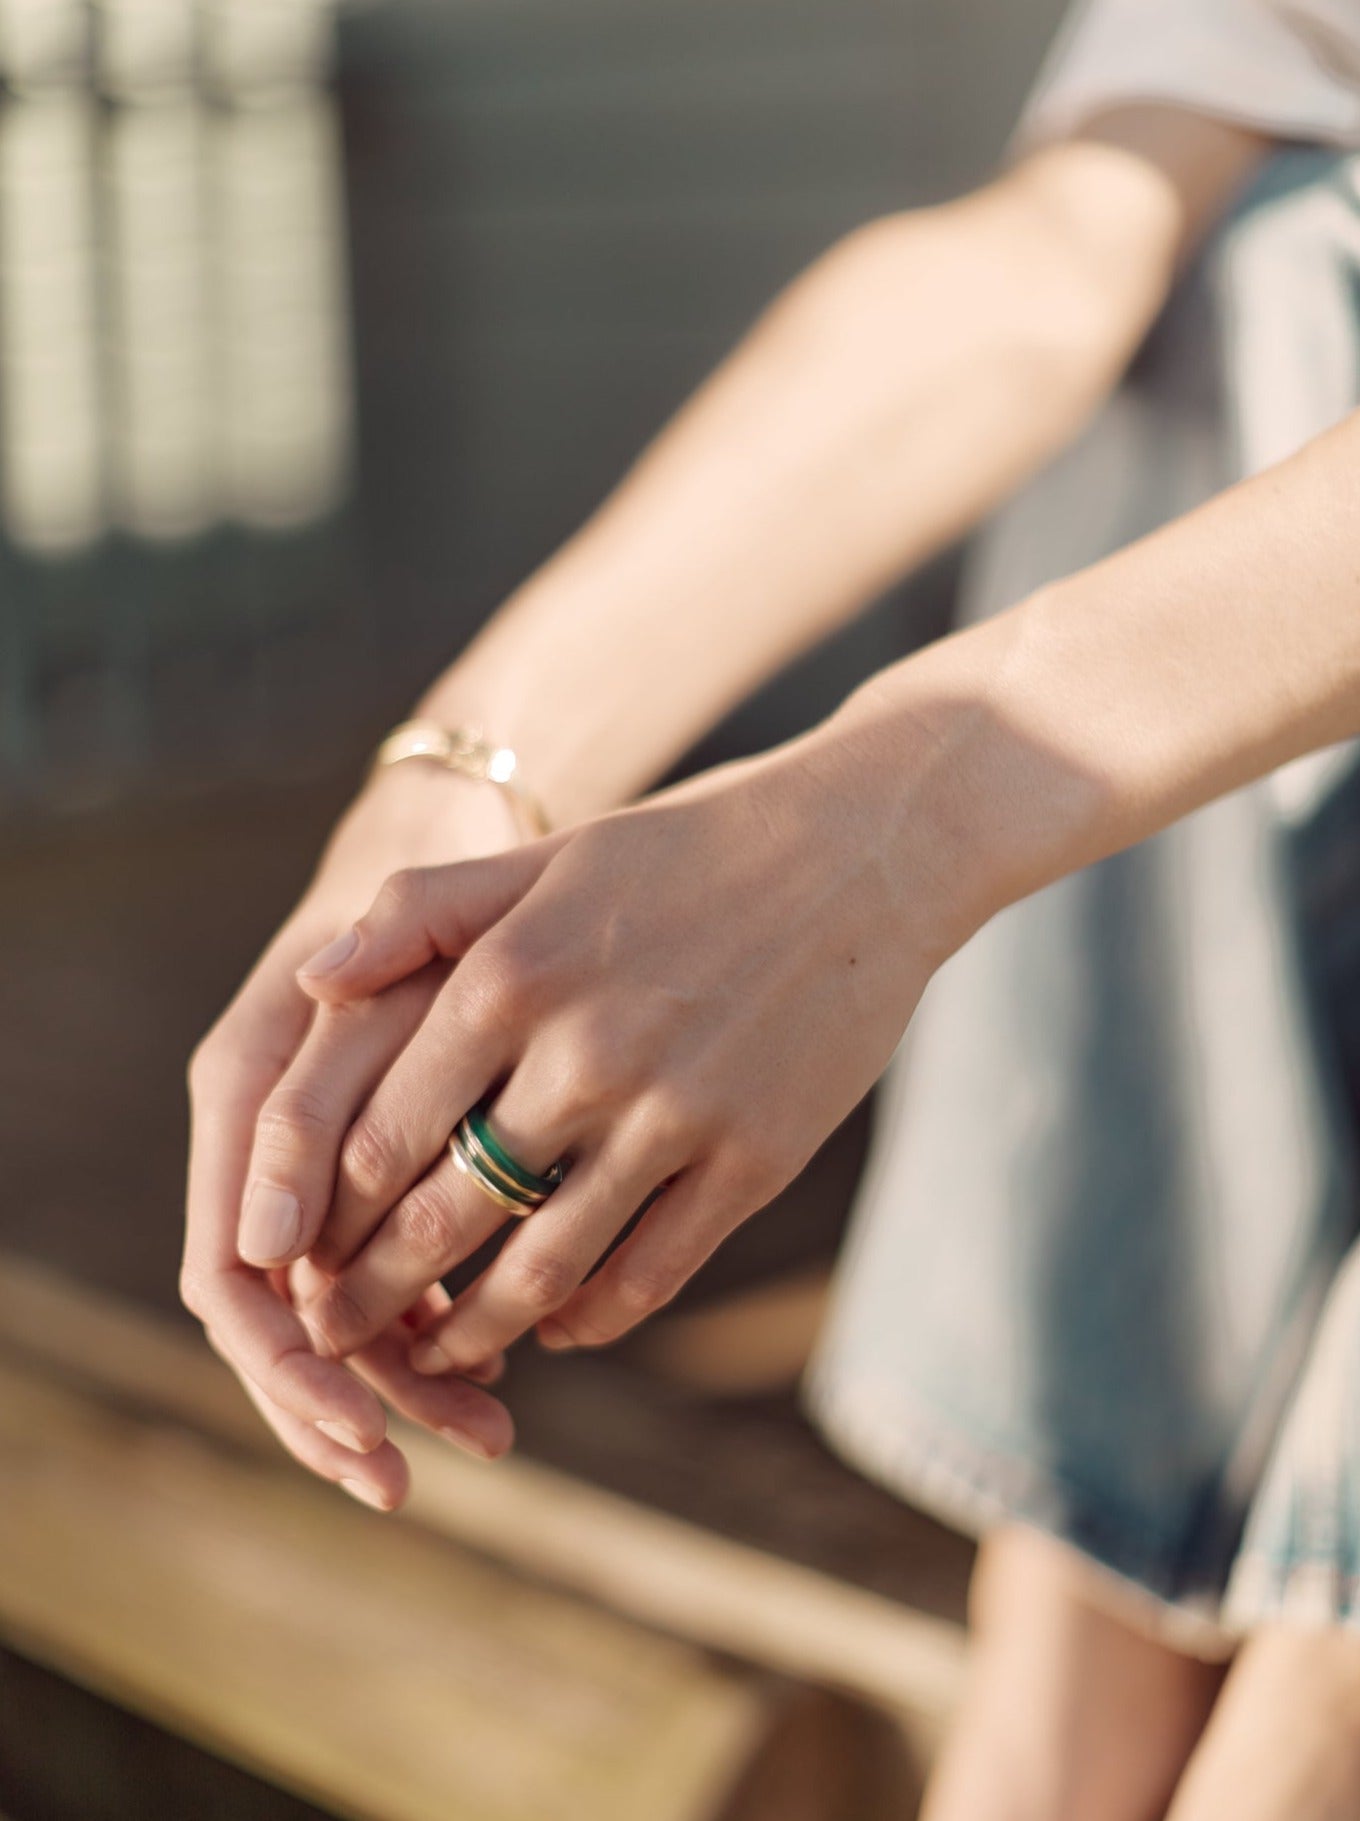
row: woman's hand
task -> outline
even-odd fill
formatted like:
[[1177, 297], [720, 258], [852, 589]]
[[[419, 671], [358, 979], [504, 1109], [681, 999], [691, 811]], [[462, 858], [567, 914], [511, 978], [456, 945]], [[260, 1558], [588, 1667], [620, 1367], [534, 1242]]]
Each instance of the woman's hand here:
[[[533, 1171], [567, 1159], [569, 1175], [447, 1312], [428, 1321], [412, 1358], [423, 1372], [467, 1371], [535, 1324], [547, 1344], [603, 1344], [667, 1301], [730, 1231], [789, 1181], [883, 1070], [942, 951], [925, 898], [889, 864], [842, 748], [824, 736], [707, 776], [641, 805], [488, 861], [397, 874], [348, 937], [299, 972], [307, 991], [329, 1008], [362, 1015], [445, 961], [457, 962], [423, 1022], [353, 1123], [342, 1104], [325, 1131], [318, 1120], [287, 1184], [305, 1200], [310, 1182], [336, 1183], [331, 1214], [310, 1256], [334, 1279], [302, 1313], [323, 1355], [349, 1356], [504, 1223], [506, 1214], [456, 1169], [446, 1146], [465, 1110], [488, 1097], [496, 1136]], [[330, 1092], [321, 1067], [295, 1084], [309, 1108]], [[636, 1228], [588, 1283], [588, 1275], [636, 1211], [655, 1196]]]
[[[256, 1146], [255, 1177], [288, 1180], [287, 1136], [354, 1112], [418, 1027], [442, 981], [442, 969], [428, 969], [372, 1005], [319, 1013], [294, 980], [298, 964], [344, 929], [395, 866], [495, 852], [516, 838], [508, 808], [495, 790], [411, 763], [375, 777], [345, 816], [307, 893], [195, 1056], [190, 1071], [193, 1124], [182, 1295], [286, 1447], [305, 1464], [383, 1509], [400, 1504], [407, 1482], [405, 1463], [386, 1435], [384, 1402], [480, 1454], [499, 1454], [511, 1443], [511, 1420], [497, 1401], [470, 1383], [433, 1385], [411, 1371], [407, 1356], [411, 1334], [448, 1306], [438, 1286], [409, 1299], [346, 1366], [317, 1358], [292, 1305], [320, 1287], [314, 1275], [271, 1268], [321, 1225], [328, 1192], [313, 1179], [297, 1209], [265, 1188], [247, 1206], [238, 1250], [247, 1167]], [[497, 1378], [501, 1363], [493, 1356], [473, 1364], [483, 1384]], [[314, 1102], [292, 1086], [300, 1069], [315, 1086]]]

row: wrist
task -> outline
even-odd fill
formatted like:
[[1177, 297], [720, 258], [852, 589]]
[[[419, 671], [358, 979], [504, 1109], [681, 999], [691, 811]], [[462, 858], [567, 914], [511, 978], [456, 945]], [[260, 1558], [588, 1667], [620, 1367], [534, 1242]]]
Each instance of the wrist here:
[[394, 840], [414, 855], [447, 853], [446, 858], [460, 858], [499, 851], [519, 843], [525, 838], [513, 805], [494, 784], [458, 775], [429, 760], [414, 759], [372, 769], [361, 787], [349, 813], [366, 820], [375, 817]]
[[483, 656], [485, 635], [433, 683], [411, 710], [411, 720], [429, 722], [447, 731], [475, 730], [493, 747], [507, 749], [513, 756], [516, 787], [540, 810], [550, 830], [564, 828], [610, 804], [582, 800], [575, 775], [581, 769], [566, 734], [575, 724], [575, 718], [560, 715], [560, 692], [550, 683], [536, 684], [526, 664], [508, 666]]
[[1114, 790], [1094, 758], [1099, 745], [1069, 738], [1070, 683], [1055, 695], [1047, 594], [1040, 594], [988, 622], [946, 639], [874, 678], [851, 697], [824, 729], [853, 755], [869, 837], [880, 844], [904, 891], [904, 913], [923, 917], [923, 933], [945, 956], [958, 948], [996, 912], [1108, 850], [1110, 829], [1120, 813]]

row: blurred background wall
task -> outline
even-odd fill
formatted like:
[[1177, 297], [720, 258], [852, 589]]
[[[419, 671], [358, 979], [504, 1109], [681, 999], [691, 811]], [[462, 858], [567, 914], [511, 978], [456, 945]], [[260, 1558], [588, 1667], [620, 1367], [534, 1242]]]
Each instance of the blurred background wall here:
[[[0, 1242], [168, 1302], [177, 1251], [184, 1136], [182, 1062], [285, 910], [378, 734], [502, 596], [602, 496], [628, 459], [783, 282], [844, 231], [877, 214], [957, 193], [994, 165], [1060, 8], [1060, 0], [405, 0], [337, 8], [319, 0], [0, 0], [0, 954]], [[696, 759], [780, 737], [829, 708], [859, 677], [946, 620], [954, 566], [946, 559], [740, 713]]]
[[[786, 279], [838, 235], [871, 215], [950, 194], [980, 177], [998, 155], [1058, 0], [590, 0], [395, 0], [336, 13], [322, 0], [4, 0], [0, 52], [8, 87], [0, 127], [0, 482], [3, 510], [4, 752], [11, 805], [82, 802], [348, 759], [530, 566], [581, 519], [648, 435]], [[818, 664], [783, 706], [800, 717], [827, 702], [902, 636], [898, 620], [848, 640], [834, 669]]]

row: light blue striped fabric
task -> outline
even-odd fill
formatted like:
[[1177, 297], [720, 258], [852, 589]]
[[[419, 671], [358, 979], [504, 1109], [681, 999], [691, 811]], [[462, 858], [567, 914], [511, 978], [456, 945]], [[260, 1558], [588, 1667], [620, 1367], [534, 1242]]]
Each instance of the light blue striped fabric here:
[[[1360, 1060], [1360, 786], [1335, 754], [1214, 805], [1146, 845], [1066, 881], [998, 918], [940, 973], [882, 1089], [875, 1136], [829, 1318], [806, 1384], [806, 1404], [834, 1448], [872, 1477], [966, 1530], [1020, 1518], [1066, 1539], [1144, 1598], [1153, 1624], [1206, 1651], [1266, 1615], [1360, 1620], [1360, 1259], [1351, 1124]], [[1276, 157], [1185, 278], [1124, 386], [1085, 437], [996, 521], [973, 566], [967, 611], [980, 617], [1126, 542], [1237, 477], [1282, 457], [1360, 402], [1360, 158], [1299, 149]]]

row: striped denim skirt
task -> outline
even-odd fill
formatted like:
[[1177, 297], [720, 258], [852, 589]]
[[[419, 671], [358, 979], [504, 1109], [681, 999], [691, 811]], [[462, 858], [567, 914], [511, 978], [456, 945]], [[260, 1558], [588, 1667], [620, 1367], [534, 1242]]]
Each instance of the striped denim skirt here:
[[[879, 1092], [873, 1141], [827, 1321], [804, 1385], [807, 1407], [833, 1448], [906, 1499], [971, 1532], [1012, 1520], [1041, 1527], [1084, 1553], [1162, 1636], [1209, 1655], [1265, 1620], [1360, 1624], [1360, 1218], [1354, 1132], [1360, 1101], [1360, 770], [1349, 747], [1302, 762], [1000, 915], [940, 972]], [[1125, 382], [1082, 439], [991, 525], [970, 566], [965, 612], [979, 618], [1126, 543], [1243, 475], [1279, 459], [1360, 404], [1360, 158], [1298, 147], [1272, 160], [1187, 272]]]

